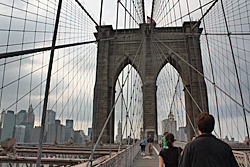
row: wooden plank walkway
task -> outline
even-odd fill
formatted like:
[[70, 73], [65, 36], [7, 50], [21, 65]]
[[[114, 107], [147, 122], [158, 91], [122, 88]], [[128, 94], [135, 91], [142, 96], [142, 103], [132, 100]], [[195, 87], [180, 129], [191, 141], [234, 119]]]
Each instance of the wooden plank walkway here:
[[158, 152], [160, 150], [159, 145], [153, 144], [155, 145], [153, 145], [155, 149], [153, 149], [153, 154], [151, 157], [149, 154], [148, 147], [146, 147], [146, 155], [141, 155], [141, 153], [139, 153], [134, 161], [133, 165], [131, 166], [134, 167], [157, 167], [159, 166], [159, 162], [158, 153], [156, 153], [155, 148]]

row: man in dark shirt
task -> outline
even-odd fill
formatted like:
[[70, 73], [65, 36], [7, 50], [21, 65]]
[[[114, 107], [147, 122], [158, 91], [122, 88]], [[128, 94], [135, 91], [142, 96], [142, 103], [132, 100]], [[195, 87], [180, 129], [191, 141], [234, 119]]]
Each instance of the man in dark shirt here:
[[230, 146], [224, 142], [218, 139], [213, 135], [210, 133], [213, 131], [215, 122], [214, 117], [207, 112], [203, 112], [198, 115], [198, 116], [196, 120], [197, 128], [200, 135], [194, 140], [186, 145], [184, 149], [182, 157], [180, 162], [179, 167], [238, 167], [238, 165], [232, 152], [232, 150]]
[[154, 140], [150, 134], [149, 137], [147, 140], [148, 145], [149, 149], [149, 154], [152, 155], [153, 155], [153, 148], [152, 147]]

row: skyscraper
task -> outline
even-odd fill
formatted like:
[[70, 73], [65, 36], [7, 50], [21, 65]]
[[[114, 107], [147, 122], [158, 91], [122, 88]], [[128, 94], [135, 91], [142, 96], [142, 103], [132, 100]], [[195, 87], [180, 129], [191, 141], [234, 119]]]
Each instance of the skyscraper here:
[[6, 113], [4, 109], [1, 113], [0, 122], [0, 140], [1, 138], [2, 131], [3, 125], [4, 117]]
[[0, 127], [3, 128], [3, 125], [4, 117], [6, 113], [6, 111], [4, 109], [1, 113]]
[[24, 143], [25, 135], [26, 126], [27, 120], [27, 114], [26, 110], [20, 110], [16, 115], [15, 133], [14, 137], [15, 137], [17, 143]]
[[36, 127], [32, 129], [32, 133], [30, 141], [32, 143], [38, 143], [39, 142], [40, 134], [41, 127], [37, 126]]
[[15, 130], [15, 135], [16, 143], [24, 143], [25, 137], [25, 132], [26, 126], [24, 125], [16, 125]]
[[73, 120], [67, 119], [66, 120], [66, 127], [74, 128], [73, 127]]
[[83, 141], [83, 139], [81, 135], [81, 130], [76, 130], [78, 131], [74, 131], [74, 143], [82, 143]]
[[[18, 127], [19, 125], [23, 125], [25, 126], [24, 130], [25, 128], [25, 135], [24, 142], [29, 143], [30, 141], [31, 132], [33, 128], [34, 125], [35, 115], [34, 116], [32, 105], [30, 105], [28, 109], [28, 113], [27, 114], [26, 110], [22, 110], [17, 113], [16, 118], [16, 126]], [[18, 133], [15, 137], [19, 138], [18, 134], [20, 134], [22, 133]]]
[[58, 143], [63, 143], [65, 139], [65, 127], [63, 124], [62, 126], [60, 120], [55, 120], [56, 124], [55, 123], [56, 127], [56, 139]]
[[56, 127], [57, 129], [56, 124], [51, 124], [53, 125], [48, 125], [48, 129], [46, 143], [54, 143], [54, 142], [56, 139], [56, 133], [57, 135], [56, 131]]
[[165, 132], [169, 132], [173, 134], [174, 134], [175, 137], [177, 133], [176, 134], [177, 129], [176, 122], [174, 119], [174, 115], [171, 113], [168, 115], [168, 119], [162, 120], [162, 134]]
[[88, 128], [88, 136], [92, 135], [91, 134], [92, 128]]
[[15, 126], [15, 116], [14, 111], [8, 110], [4, 117], [3, 126], [1, 137], [1, 141], [6, 139], [9, 138], [13, 138]]
[[30, 142], [31, 134], [32, 130], [34, 126], [35, 115], [34, 114], [33, 110], [32, 105], [30, 105], [28, 111], [26, 119], [26, 123], [25, 138], [25, 142], [28, 143]]
[[26, 127], [27, 118], [27, 114], [26, 110], [23, 110], [19, 111], [16, 115], [16, 123], [17, 127], [19, 125], [25, 125]]
[[32, 129], [34, 127], [35, 115], [33, 111], [33, 109], [32, 105], [30, 105], [28, 111], [28, 117], [27, 122], [31, 125]]
[[[55, 135], [57, 135], [53, 133], [56, 133], [55, 128], [55, 118], [56, 112], [52, 110], [47, 110], [45, 122], [45, 141], [48, 142], [54, 142], [55, 138]], [[53, 136], [50, 135], [54, 134], [53, 135]], [[54, 132], [51, 132], [52, 131]]]
[[120, 141], [121, 140], [122, 132], [122, 125], [119, 119], [118, 126], [118, 133], [116, 137], [116, 142]]
[[46, 125], [50, 125], [55, 124], [55, 118], [56, 112], [52, 110], [47, 110], [46, 118], [45, 123]]
[[186, 127], [179, 127], [178, 136], [178, 138], [176, 138], [178, 142], [179, 141], [187, 141], [187, 132]]
[[73, 120], [66, 119], [68, 120], [66, 120], [65, 135], [65, 141], [69, 140], [71, 137], [74, 138], [73, 121]]

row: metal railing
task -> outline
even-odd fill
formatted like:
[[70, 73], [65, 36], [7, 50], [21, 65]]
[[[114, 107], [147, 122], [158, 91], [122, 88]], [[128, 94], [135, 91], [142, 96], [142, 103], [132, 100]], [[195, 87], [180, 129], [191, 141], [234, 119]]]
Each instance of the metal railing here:
[[239, 166], [240, 167], [250, 167], [249, 156], [250, 154], [242, 151], [233, 151], [233, 153], [237, 162]]
[[116, 167], [128, 167], [132, 165], [135, 158], [139, 152], [140, 150], [139, 143], [132, 145], [118, 153], [110, 158], [96, 166], [99, 167], [111, 167], [109, 166]]

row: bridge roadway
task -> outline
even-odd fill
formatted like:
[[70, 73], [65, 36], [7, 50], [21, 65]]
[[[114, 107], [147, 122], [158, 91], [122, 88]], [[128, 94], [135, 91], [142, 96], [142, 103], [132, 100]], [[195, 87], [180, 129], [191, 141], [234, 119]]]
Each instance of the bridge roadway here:
[[134, 167], [158, 167], [159, 165], [159, 160], [158, 156], [160, 148], [158, 144], [154, 144], [153, 147], [153, 155], [151, 156], [149, 155], [149, 151], [147, 145], [145, 151], [146, 151], [146, 155], [142, 155], [139, 153], [134, 161], [133, 165], [131, 166]]

